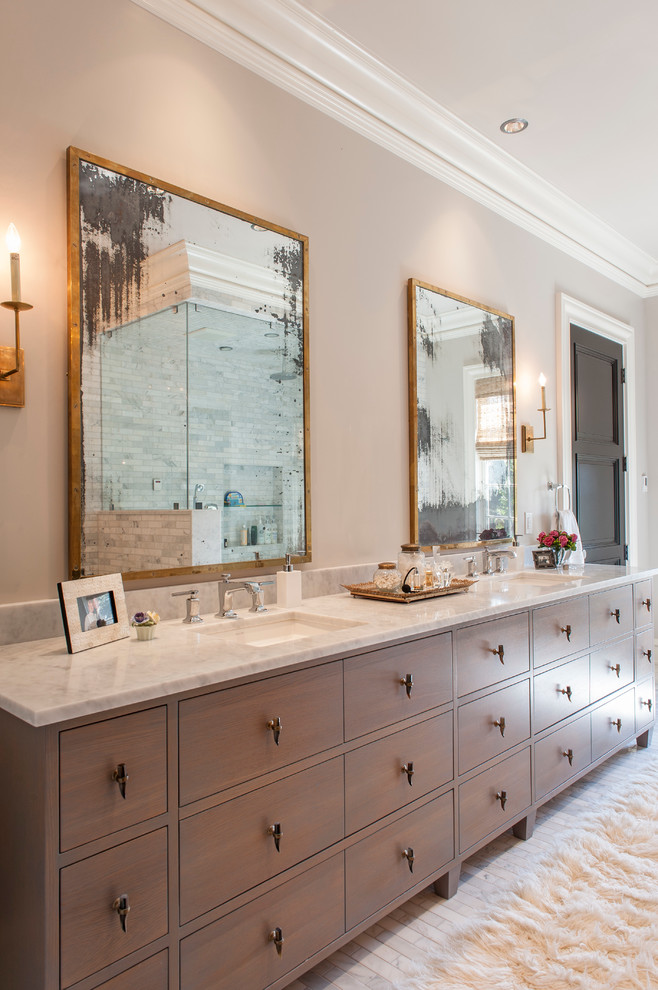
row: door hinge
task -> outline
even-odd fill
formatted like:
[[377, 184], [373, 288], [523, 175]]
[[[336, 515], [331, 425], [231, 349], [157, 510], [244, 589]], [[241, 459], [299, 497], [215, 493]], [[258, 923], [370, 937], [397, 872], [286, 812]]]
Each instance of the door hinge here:
[[626, 369], [622, 366], [621, 373], [621, 382], [622, 384], [626, 384]]
[[629, 550], [628, 545], [624, 545], [624, 561], [628, 561], [629, 557]]
[[623, 455], [622, 462], [622, 470], [627, 473], [628, 468], [628, 464], [627, 457]]

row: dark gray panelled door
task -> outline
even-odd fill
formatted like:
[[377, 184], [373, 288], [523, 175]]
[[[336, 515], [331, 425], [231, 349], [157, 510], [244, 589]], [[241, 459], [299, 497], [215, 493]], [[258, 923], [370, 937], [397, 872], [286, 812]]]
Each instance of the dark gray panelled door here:
[[623, 404], [622, 383], [623, 379], [622, 348], [620, 344], [571, 324], [572, 447], [574, 510], [589, 563], [619, 564], [626, 559], [625, 534], [625, 478]]

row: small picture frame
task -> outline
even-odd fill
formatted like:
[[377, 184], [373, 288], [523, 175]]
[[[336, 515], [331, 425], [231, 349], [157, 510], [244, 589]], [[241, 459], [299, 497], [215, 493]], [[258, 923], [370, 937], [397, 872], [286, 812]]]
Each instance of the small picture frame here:
[[540, 548], [532, 551], [535, 569], [545, 569], [550, 568], [555, 569], [555, 558], [553, 552], [550, 548]]
[[75, 653], [128, 637], [130, 628], [121, 573], [63, 582], [57, 584], [68, 653]]

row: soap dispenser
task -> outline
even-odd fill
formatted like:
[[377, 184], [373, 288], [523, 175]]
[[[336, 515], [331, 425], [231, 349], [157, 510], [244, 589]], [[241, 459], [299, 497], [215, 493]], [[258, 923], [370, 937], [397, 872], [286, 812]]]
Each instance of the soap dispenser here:
[[282, 571], [277, 572], [276, 576], [277, 594], [277, 605], [281, 607], [288, 608], [296, 607], [302, 604], [302, 575], [300, 571], [294, 571], [293, 566], [291, 561], [293, 554], [285, 553], [285, 563]]

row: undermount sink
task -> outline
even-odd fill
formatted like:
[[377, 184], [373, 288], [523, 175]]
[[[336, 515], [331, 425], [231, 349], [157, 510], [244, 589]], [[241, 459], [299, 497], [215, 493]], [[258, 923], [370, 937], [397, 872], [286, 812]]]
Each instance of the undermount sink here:
[[583, 580], [583, 573], [544, 569], [514, 571], [504, 574], [482, 575], [485, 579], [498, 587], [509, 582], [522, 583], [544, 586], [551, 586], [561, 582], [571, 582]]
[[338, 631], [362, 625], [360, 621], [300, 612], [290, 612], [270, 615], [250, 615], [246, 618], [230, 619], [219, 619], [215, 624], [206, 626], [199, 630], [202, 634], [213, 635], [230, 636], [232, 642], [257, 647], [264, 647], [289, 643], [308, 638], [322, 636]]

